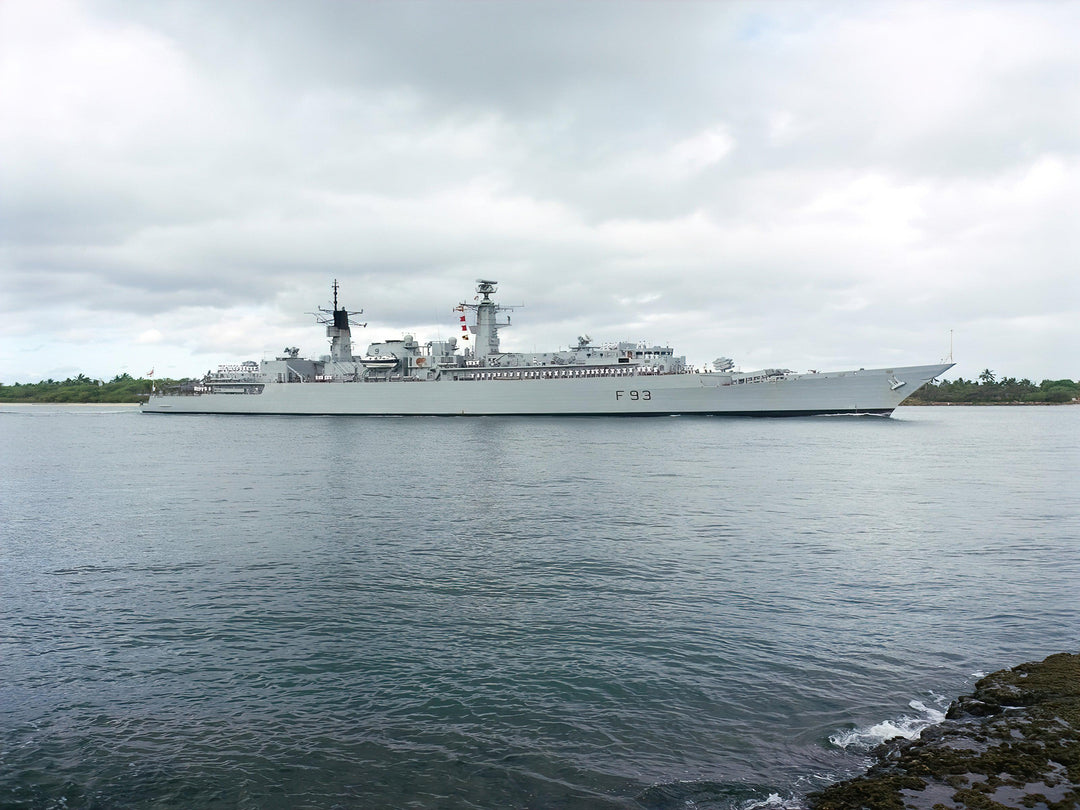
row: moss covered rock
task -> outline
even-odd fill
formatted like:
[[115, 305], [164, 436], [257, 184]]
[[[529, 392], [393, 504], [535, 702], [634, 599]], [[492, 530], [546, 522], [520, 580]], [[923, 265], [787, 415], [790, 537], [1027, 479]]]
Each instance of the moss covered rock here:
[[1003, 808], [1041, 808], [1045, 810], [1080, 810], [1080, 655], [1064, 653], [991, 674], [978, 682], [973, 693], [954, 701], [943, 724], [925, 730], [917, 740], [890, 741], [874, 751], [878, 762], [863, 776], [834, 785], [808, 798], [813, 810], [999, 810]]

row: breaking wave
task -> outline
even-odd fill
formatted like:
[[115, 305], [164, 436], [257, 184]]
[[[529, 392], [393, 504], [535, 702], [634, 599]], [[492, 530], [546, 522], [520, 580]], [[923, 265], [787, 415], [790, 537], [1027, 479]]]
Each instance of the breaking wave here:
[[[868, 727], [860, 728], [837, 732], [829, 737], [829, 741], [840, 748], [867, 751], [888, 740], [900, 737], [908, 739], [915, 739], [928, 727], [941, 723], [945, 718], [945, 712], [940, 708], [933, 708], [918, 700], [911, 700], [908, 705], [916, 714], [904, 714], [896, 718], [883, 721]], [[934, 695], [934, 700], [940, 707], [946, 703], [944, 698]]]

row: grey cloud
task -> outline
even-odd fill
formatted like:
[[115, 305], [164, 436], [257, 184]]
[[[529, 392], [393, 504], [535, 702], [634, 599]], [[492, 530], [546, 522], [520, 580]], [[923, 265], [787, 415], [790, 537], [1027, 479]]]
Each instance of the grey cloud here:
[[[438, 321], [480, 275], [501, 279], [506, 298], [529, 303], [509, 335], [532, 341], [541, 328], [604, 331], [610, 340], [660, 328], [682, 343], [745, 338], [747, 351], [805, 350], [806, 333], [831, 357], [857, 352], [856, 332], [881, 352], [922, 350], [959, 319], [1069, 311], [1068, 266], [1077, 250], [1070, 215], [1077, 201], [1078, 65], [1068, 33], [1079, 28], [1080, 11], [1068, 4], [951, 4], [943, 9], [896, 3], [291, 3], [107, 2], [67, 6], [65, 36], [113, 44], [109, 65], [66, 64], [61, 46], [47, 75], [23, 94], [27, 107], [5, 110], [16, 124], [0, 137], [0, 217], [5, 307], [33, 312], [44, 279], [56, 300], [94, 312], [129, 312], [182, 324], [185, 308], [271, 307], [295, 324], [336, 275], [377, 321], [392, 330]], [[51, 135], [49, 92], [63, 103], [64, 138]], [[873, 331], [896, 314], [889, 336]], [[7, 47], [33, 65], [33, 51]], [[46, 24], [33, 36], [61, 36]], [[1029, 345], [1043, 346], [1033, 325]]]

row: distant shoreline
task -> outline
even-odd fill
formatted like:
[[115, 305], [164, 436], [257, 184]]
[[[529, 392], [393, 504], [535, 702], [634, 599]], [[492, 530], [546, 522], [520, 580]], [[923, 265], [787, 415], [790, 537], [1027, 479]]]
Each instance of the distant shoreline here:
[[1033, 402], [1019, 401], [997, 402], [936, 402], [910, 401], [902, 403], [900, 407], [937, 407], [941, 406], [952, 407], [966, 407], [1011, 406], [1026, 407], [1030, 406], [1041, 407], [1055, 407], [1065, 405], [1075, 405], [1080, 404], [1080, 400], [1073, 400], [1068, 402]]
[[140, 402], [74, 402], [54, 401], [32, 400], [0, 400], [0, 408], [6, 405], [19, 406], [41, 406], [90, 407], [127, 407], [138, 406]]

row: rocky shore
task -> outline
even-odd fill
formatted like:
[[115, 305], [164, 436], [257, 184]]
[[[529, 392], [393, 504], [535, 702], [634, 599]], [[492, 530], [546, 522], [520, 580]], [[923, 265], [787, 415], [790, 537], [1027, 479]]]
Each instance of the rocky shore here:
[[812, 810], [998, 810], [1004, 808], [1040, 808], [1044, 810], [1080, 810], [1080, 655], [1064, 653], [991, 674], [977, 682], [973, 694], [954, 700], [942, 724], [926, 729], [918, 739], [887, 742], [873, 751], [877, 761], [864, 776], [839, 783], [808, 797]]

